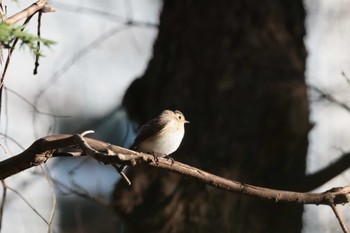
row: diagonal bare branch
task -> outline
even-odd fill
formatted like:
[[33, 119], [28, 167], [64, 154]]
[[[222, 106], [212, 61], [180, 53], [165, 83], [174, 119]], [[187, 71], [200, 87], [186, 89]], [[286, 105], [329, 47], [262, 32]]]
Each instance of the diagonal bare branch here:
[[293, 184], [294, 185], [290, 185], [297, 190], [304, 191], [310, 191], [315, 189], [321, 186], [341, 173], [350, 167], [350, 153], [344, 153], [342, 156], [332, 163], [331, 163], [327, 166], [311, 174], [309, 174], [302, 178], [298, 179], [298, 182]]
[[330, 203], [330, 207], [331, 207], [334, 213], [335, 214], [338, 221], [344, 233], [349, 233], [349, 231], [348, 231], [346, 226], [336, 206], [332, 203]]

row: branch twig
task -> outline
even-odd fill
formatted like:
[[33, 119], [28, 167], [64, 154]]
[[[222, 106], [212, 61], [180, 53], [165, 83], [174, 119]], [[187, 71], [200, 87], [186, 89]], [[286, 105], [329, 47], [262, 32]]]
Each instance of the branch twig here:
[[[42, 11], [39, 11], [38, 17], [37, 30], [37, 37], [40, 38], [41, 38], [41, 23], [42, 15]], [[35, 61], [33, 74], [36, 75], [38, 72], [38, 68], [40, 64], [39, 61], [40, 55], [38, 52], [35, 56]], [[41, 43], [39, 39], [37, 42], [37, 50], [40, 51]]]
[[6, 198], [7, 192], [7, 186], [4, 180], [2, 180], [1, 183], [2, 183], [3, 191], [2, 200], [0, 210], [0, 232], [2, 228], [2, 223], [4, 210]]
[[335, 205], [334, 205], [331, 201], [330, 206], [332, 209], [334, 213], [335, 214], [338, 221], [344, 233], [349, 233], [345, 224], [340, 214]]
[[[90, 146], [84, 139], [81, 135], [75, 135], [76, 136], [78, 141], [81, 146], [81, 147], [86, 154], [93, 158], [96, 158], [96, 155], [100, 154], [99, 153], [99, 152], [90, 147]], [[131, 182], [128, 178], [123, 171], [124, 170], [120, 170], [118, 166], [116, 164], [112, 163], [111, 164], [121, 176], [128, 184], [129, 185], [131, 185]], [[85, 131], [84, 133], [82, 135], [85, 135]], [[86, 132], [88, 132], [87, 130]], [[109, 151], [108, 152], [109, 154]]]
[[[3, 72], [1, 77], [0, 84], [0, 90], [2, 90], [4, 83], [5, 78], [7, 70], [9, 66], [9, 62], [10, 64], [12, 54], [19, 39], [20, 38], [16, 37], [13, 42], [11, 46], [8, 51], [8, 55], [6, 60]], [[22, 31], [24, 30], [24, 26], [30, 21], [33, 15], [32, 15], [28, 17], [23, 24], [23, 28]]]
[[325, 99], [331, 103], [332, 103], [342, 108], [348, 112], [350, 112], [350, 106], [338, 100], [332, 95], [326, 92], [315, 86], [311, 85], [309, 85], [309, 87], [312, 91], [313, 90], [319, 94], [320, 94], [321, 97]]
[[293, 184], [292, 187], [293, 187], [297, 190], [304, 191], [311, 191], [319, 187], [338, 175], [344, 171], [349, 168], [350, 162], [350, 153], [343, 153], [337, 160], [331, 163], [327, 166], [311, 174], [309, 174], [304, 177], [300, 179], [298, 179], [298, 183]]
[[20, 193], [16, 190], [12, 188], [7, 186], [7, 189], [11, 190], [13, 192], [28, 205], [29, 208], [34, 212], [47, 224], [49, 224], [47, 220], [39, 213], [37, 209], [35, 209], [25, 197]]
[[52, 181], [51, 177], [49, 173], [45, 168], [44, 166], [41, 166], [42, 173], [45, 177], [49, 185], [52, 196], [52, 208], [50, 216], [48, 222], [48, 228], [47, 232], [50, 233], [51, 231], [52, 225], [56, 210], [56, 204], [57, 202], [55, 189], [54, 184]]
[[[154, 167], [158, 167], [185, 176], [190, 177], [198, 181], [223, 190], [266, 200], [271, 200], [275, 202], [291, 202], [301, 204], [329, 205], [331, 199], [335, 205], [337, 204], [345, 204], [349, 202], [347, 195], [350, 193], [350, 186], [330, 189], [322, 193], [309, 193], [278, 190], [260, 187], [226, 179], [209, 173], [194, 167], [175, 161], [171, 161], [165, 158], [159, 158], [155, 160], [153, 155], [136, 152], [100, 141], [89, 138], [84, 138], [79, 135], [68, 135], [63, 134], [59, 135], [48, 136], [40, 139], [35, 142], [27, 149], [18, 155], [0, 162], [0, 179], [4, 179], [8, 177], [31, 167], [42, 164], [52, 157], [69, 156], [83, 156], [89, 154], [89, 156], [104, 164], [114, 164], [134, 166], [140, 164], [147, 164]], [[68, 148], [77, 148], [82, 151], [79, 153], [74, 152], [70, 153]], [[62, 153], [60, 149], [66, 149]]]
[[55, 9], [50, 7], [46, 7], [46, 6], [48, 2], [47, 0], [39, 0], [23, 10], [4, 20], [5, 23], [10, 24], [14, 24], [20, 21], [21, 20], [29, 17], [36, 13], [36, 12], [41, 11], [45, 13], [48, 12], [53, 12], [57, 10]]

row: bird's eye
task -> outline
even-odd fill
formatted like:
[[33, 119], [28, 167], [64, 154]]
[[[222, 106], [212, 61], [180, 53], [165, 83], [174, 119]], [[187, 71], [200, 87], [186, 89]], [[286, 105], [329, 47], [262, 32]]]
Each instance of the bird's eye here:
[[178, 119], [181, 120], [182, 118], [181, 114], [180, 116], [179, 114]]

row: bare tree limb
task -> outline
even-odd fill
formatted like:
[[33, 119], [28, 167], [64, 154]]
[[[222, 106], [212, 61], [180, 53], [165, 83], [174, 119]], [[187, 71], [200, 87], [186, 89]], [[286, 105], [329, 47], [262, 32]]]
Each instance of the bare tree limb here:
[[[31, 167], [45, 163], [50, 157], [69, 156], [79, 156], [88, 155], [98, 161], [107, 164], [134, 165], [143, 164], [147, 164], [154, 167], [158, 167], [178, 174], [196, 179], [196, 180], [214, 187], [227, 191], [276, 202], [290, 202], [302, 204], [330, 205], [330, 201], [335, 204], [345, 204], [349, 202], [347, 195], [350, 193], [350, 186], [345, 187], [333, 188], [322, 193], [307, 193], [278, 190], [254, 186], [235, 181], [230, 180], [211, 174], [194, 167], [175, 161], [171, 161], [165, 158], [158, 158], [156, 161], [153, 155], [137, 152], [89, 138], [83, 138], [79, 135], [66, 135], [62, 134], [60, 135], [47, 136], [36, 141], [27, 149], [16, 156], [0, 162], [0, 179], [4, 179], [8, 177]], [[76, 148], [82, 151], [81, 153], [60, 152], [60, 149], [66, 149], [69, 148]], [[88, 147], [84, 147], [84, 143], [88, 143]], [[89, 146], [93, 149], [89, 151]]]
[[31, 16], [37, 12], [41, 10], [43, 12], [54, 12], [55, 10], [55, 9], [50, 7], [46, 7], [46, 6], [48, 2], [47, 0], [39, 0], [35, 3], [34, 3], [28, 7], [23, 10], [4, 20], [5, 23], [10, 24], [14, 24], [18, 22], [23, 19], [25, 19]]
[[338, 175], [350, 167], [350, 153], [345, 153], [338, 159], [329, 165], [322, 169], [314, 173], [307, 175], [303, 178], [299, 179], [297, 183], [293, 182], [295, 183], [291, 186], [297, 190], [302, 191], [310, 191], [315, 189], [319, 187]]

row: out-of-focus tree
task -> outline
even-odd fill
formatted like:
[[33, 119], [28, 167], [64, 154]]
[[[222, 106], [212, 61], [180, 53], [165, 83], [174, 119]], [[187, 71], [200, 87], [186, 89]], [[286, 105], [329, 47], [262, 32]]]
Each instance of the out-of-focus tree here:
[[[189, 126], [182, 146], [173, 158], [198, 167], [191, 169], [198, 175], [196, 180], [185, 178], [186, 170], [175, 170], [183, 165], [163, 159], [154, 160], [151, 155], [139, 154], [108, 144], [129, 138], [130, 134], [122, 134], [130, 128], [125, 124], [124, 130], [117, 130], [116, 122], [124, 122], [124, 113], [119, 106], [87, 128], [96, 128], [96, 137], [109, 143], [82, 138], [78, 135], [58, 135], [41, 138], [21, 153], [0, 162], [3, 191], [3, 196], [0, 213], [0, 229], [7, 189], [22, 197], [19, 192], [7, 185], [8, 177], [31, 167], [41, 165], [52, 157], [76, 157], [89, 155], [105, 164], [124, 163], [127, 156], [134, 163], [149, 163], [185, 175], [181, 176], [141, 165], [131, 168], [128, 174], [132, 184], [131, 188], [120, 182], [115, 189], [113, 203], [119, 215], [127, 222], [128, 230], [138, 232], [208, 232], [219, 230], [223, 232], [301, 232], [304, 200], [301, 193], [294, 193], [293, 204], [273, 203], [245, 197], [251, 190], [267, 190], [262, 188], [225, 180], [221, 185], [221, 190], [228, 183], [235, 184], [237, 189], [226, 188], [241, 194], [232, 194], [201, 184], [198, 180], [214, 185], [218, 178], [200, 170], [206, 170], [223, 177], [251, 184], [278, 189], [305, 191], [318, 187], [350, 166], [350, 153], [344, 154], [340, 160], [320, 171], [310, 175], [305, 174], [308, 130], [310, 130], [308, 104], [304, 75], [306, 53], [303, 42], [304, 30], [304, 9], [301, 1], [291, 1], [273, 0], [260, 7], [257, 1], [224, 1], [217, 3], [189, 0], [184, 2], [166, 1], [161, 15], [159, 35], [154, 47], [154, 55], [143, 77], [134, 81], [125, 94], [123, 104], [131, 119], [141, 124], [165, 109], [180, 109], [192, 123]], [[56, 72], [48, 82], [50, 86], [71, 66], [95, 47], [113, 35], [130, 27], [156, 28], [157, 24], [134, 20], [129, 7], [130, 15], [124, 20], [119, 16], [93, 9], [62, 4], [66, 9], [103, 15], [120, 22], [72, 56], [62, 67], [63, 73]], [[92, 215], [85, 219], [85, 215], [79, 215], [68, 201], [69, 213], [63, 210], [60, 225], [63, 231], [75, 232], [86, 228], [93, 232], [124, 228], [108, 211], [102, 210], [108, 217]], [[65, 191], [96, 202], [104, 208], [110, 206], [106, 202], [89, 194], [80, 184], [85, 180], [92, 184], [90, 176], [75, 182], [73, 175], [88, 160], [84, 160], [67, 171], [73, 188], [55, 179], [42, 167], [41, 174], [46, 177], [52, 192], [52, 209], [48, 221], [34, 208], [35, 213], [44, 221], [50, 233], [56, 206], [56, 194], [53, 184]], [[12, 26], [9, 17], [6, 24], [0, 22], [0, 39], [2, 46], [8, 49], [9, 58], [18, 39], [30, 47], [38, 59], [40, 48], [38, 42], [49, 46], [52, 42], [22, 31], [23, 26]], [[350, 187], [332, 190], [346, 193], [318, 202], [306, 202], [329, 205], [346, 203]], [[54, 9], [45, 7], [47, 0], [40, 0], [25, 9], [26, 13], [32, 6], [39, 14], [39, 26], [41, 12]], [[36, 101], [32, 104], [16, 92], [10, 91], [32, 107], [35, 112], [39, 112]], [[284, 200], [276, 189], [272, 196], [262, 197], [276, 201]], [[313, 88], [316, 92], [343, 107], [342, 103], [334, 101], [319, 89]], [[4, 86], [4, 72], [0, 82], [0, 89], [11, 91]], [[74, 129], [67, 124], [60, 129], [65, 132]], [[90, 206], [84, 206], [81, 212], [90, 213]], [[80, 118], [73, 123], [76, 127], [83, 125]], [[327, 197], [329, 192], [309, 195]], [[73, 220], [63, 228], [64, 219]], [[29, 20], [29, 13], [18, 18]], [[85, 222], [72, 218], [73, 213]], [[103, 181], [112, 178], [104, 175]], [[40, 112], [51, 117], [56, 115]], [[59, 171], [60, 178], [65, 171]], [[41, 91], [36, 100], [45, 92]], [[113, 170], [113, 178], [118, 174]], [[30, 207], [30, 202], [22, 198]], [[198, 174], [204, 175], [201, 180]], [[88, 174], [92, 171], [88, 166]], [[68, 150], [74, 147], [74, 152]]]
[[[131, 119], [141, 124], [156, 115], [164, 109], [180, 109], [191, 123], [188, 127], [181, 148], [175, 153], [174, 158], [225, 177], [256, 185], [281, 189], [292, 189], [296, 181], [305, 176], [306, 158], [308, 142], [309, 122], [308, 102], [304, 74], [306, 53], [303, 42], [305, 14], [302, 1], [290, 1], [275, 0], [262, 3], [258, 1], [165, 1], [160, 18], [159, 34], [154, 46], [154, 54], [144, 75], [133, 82], [125, 94], [123, 103]], [[219, 228], [221, 232], [301, 232], [303, 207], [299, 205], [283, 204], [273, 204], [215, 190], [177, 175], [150, 169], [146, 167], [136, 167], [129, 170], [129, 175], [134, 184], [129, 188], [122, 181], [115, 187], [114, 204], [117, 212], [125, 218], [130, 230], [148, 232], [216, 232]]]

